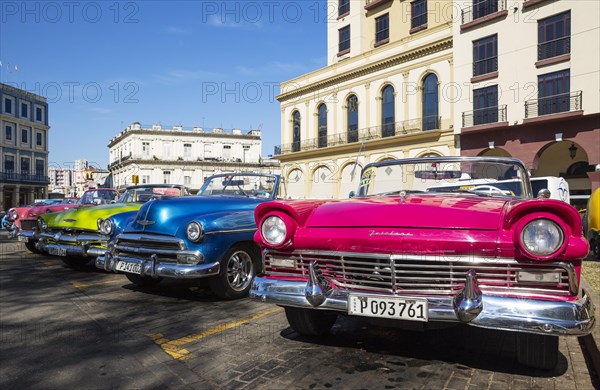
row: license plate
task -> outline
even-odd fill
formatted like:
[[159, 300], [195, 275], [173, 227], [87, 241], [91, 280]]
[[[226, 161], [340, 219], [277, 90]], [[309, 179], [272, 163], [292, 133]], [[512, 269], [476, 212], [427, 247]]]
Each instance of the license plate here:
[[22, 236], [18, 236], [17, 238], [19, 242], [22, 242], [27, 243], [29, 241], [28, 237]]
[[48, 250], [49, 255], [60, 256], [64, 257], [67, 256], [67, 251], [65, 248], [61, 248], [49, 247]]
[[348, 314], [353, 315], [406, 320], [419, 321], [428, 321], [428, 302], [424, 299], [408, 299], [396, 297], [379, 297], [356, 295], [349, 295]]
[[117, 263], [116, 270], [118, 271], [137, 274], [141, 274], [141, 268], [142, 264], [134, 263], [130, 263], [122, 261], [118, 261]]

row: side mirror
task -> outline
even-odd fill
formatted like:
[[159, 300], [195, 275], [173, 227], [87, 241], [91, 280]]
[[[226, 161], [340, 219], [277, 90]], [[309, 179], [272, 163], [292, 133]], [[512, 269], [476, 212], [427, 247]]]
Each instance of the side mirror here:
[[354, 198], [356, 195], [355, 191], [350, 191], [349, 196], [349, 198]]
[[537, 197], [537, 198], [546, 199], [550, 198], [551, 194], [550, 190], [546, 189], [542, 189], [538, 192]]

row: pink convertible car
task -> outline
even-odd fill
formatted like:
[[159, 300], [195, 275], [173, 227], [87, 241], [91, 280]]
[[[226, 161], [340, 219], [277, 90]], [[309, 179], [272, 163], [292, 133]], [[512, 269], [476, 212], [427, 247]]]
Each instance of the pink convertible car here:
[[527, 171], [520, 160], [505, 158], [433, 157], [387, 161], [366, 165], [356, 197], [348, 200], [306, 200], [274, 201], [259, 205], [255, 213], [258, 229], [254, 239], [263, 249], [263, 273], [254, 280], [250, 295], [254, 299], [283, 306], [289, 323], [294, 330], [305, 335], [325, 335], [340, 315], [385, 319], [401, 325], [409, 322], [422, 325], [459, 324], [515, 332], [517, 339], [517, 360], [525, 365], [546, 369], [555, 367], [558, 356], [558, 336], [582, 336], [590, 332], [594, 323], [594, 308], [586, 293], [579, 286], [581, 261], [588, 251], [588, 245], [582, 234], [581, 220], [576, 210], [564, 202], [548, 199], [549, 191], [541, 190], [534, 199]]

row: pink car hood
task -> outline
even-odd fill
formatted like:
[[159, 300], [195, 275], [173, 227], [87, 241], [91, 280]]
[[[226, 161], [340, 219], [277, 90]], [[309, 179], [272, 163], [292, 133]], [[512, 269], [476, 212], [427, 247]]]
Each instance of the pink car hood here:
[[396, 196], [356, 199], [351, 201], [339, 202], [329, 202], [321, 205], [312, 212], [304, 224], [306, 228], [323, 227], [386, 227], [452, 229], [489, 230], [496, 230], [501, 227], [503, 210], [509, 200], [502, 198], [471, 196], [454, 196], [426, 195], [409, 195], [404, 199]]

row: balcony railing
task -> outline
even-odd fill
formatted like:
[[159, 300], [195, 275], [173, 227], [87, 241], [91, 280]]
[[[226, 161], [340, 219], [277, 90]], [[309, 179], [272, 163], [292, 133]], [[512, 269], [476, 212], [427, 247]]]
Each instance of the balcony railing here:
[[501, 122], [505, 122], [507, 117], [507, 105], [499, 105], [501, 106], [488, 107], [467, 112], [463, 112], [462, 117], [462, 127], [469, 127], [477, 125], [487, 124]]
[[352, 130], [342, 133], [329, 135], [326, 137], [308, 139], [297, 142], [275, 146], [274, 151], [274, 155], [280, 155], [289, 153], [316, 149], [322, 147], [330, 147], [378, 139], [395, 136], [407, 136], [423, 132], [429, 130], [440, 129], [441, 125], [441, 116], [430, 116], [423, 118], [419, 118], [387, 124], [380, 126], [376, 126], [360, 129]]
[[497, 12], [506, 10], [506, 0], [474, 0], [473, 5], [465, 8], [461, 11], [462, 17], [462, 24], [465, 24], [483, 17]]
[[10, 171], [6, 172], [0, 172], [0, 182], [13, 183], [27, 183], [45, 185], [50, 183], [48, 176], [44, 175], [31, 174], [25, 173], [17, 173]]
[[525, 102], [525, 118], [529, 118], [552, 114], [564, 112], [577, 111], [582, 110], [582, 91], [575, 91], [573, 92], [561, 94], [529, 100]]
[[564, 37], [549, 41], [538, 44], [538, 60], [542, 60], [570, 53], [570, 47], [571, 41], [570, 36]]

